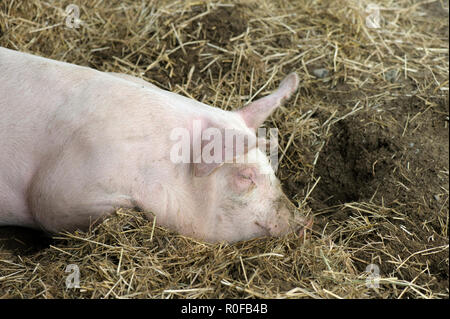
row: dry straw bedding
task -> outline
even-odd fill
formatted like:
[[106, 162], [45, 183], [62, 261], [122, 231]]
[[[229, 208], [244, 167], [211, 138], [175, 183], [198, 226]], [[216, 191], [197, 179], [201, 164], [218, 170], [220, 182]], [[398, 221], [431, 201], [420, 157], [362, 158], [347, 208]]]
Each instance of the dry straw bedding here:
[[[284, 75], [295, 70], [301, 79], [299, 92], [266, 122], [266, 126], [279, 128], [281, 150], [279, 176], [290, 199], [301, 209], [316, 216], [312, 233], [300, 240], [291, 234], [282, 238], [262, 238], [235, 244], [205, 244], [167, 231], [144, 219], [139, 212], [121, 210], [90, 231], [56, 235], [52, 240], [18, 229], [0, 229], [0, 297], [7, 298], [391, 298], [448, 298], [448, 1], [373, 0], [380, 8], [380, 29], [369, 28], [366, 23], [368, 1], [256, 1], [234, 2], [172, 1], [30, 1], [0, 1], [0, 45], [6, 47], [98, 69], [133, 74], [164, 88], [227, 110], [236, 109], [274, 89]], [[66, 28], [64, 10], [71, 2], [80, 7], [80, 28]], [[66, 267], [75, 263], [80, 269], [80, 289], [65, 289]], [[379, 288], [368, 287], [366, 266], [376, 264], [380, 269]]]

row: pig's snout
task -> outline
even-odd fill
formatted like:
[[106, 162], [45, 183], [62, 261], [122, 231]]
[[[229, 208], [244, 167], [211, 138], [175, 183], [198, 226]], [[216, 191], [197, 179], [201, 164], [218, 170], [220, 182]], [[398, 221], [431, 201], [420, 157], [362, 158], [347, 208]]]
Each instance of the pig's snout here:
[[301, 238], [304, 234], [306, 229], [312, 228], [313, 221], [312, 217], [308, 217], [302, 216], [295, 206], [285, 197], [284, 197], [279, 206], [274, 217], [268, 223], [268, 230], [271, 236], [281, 236], [288, 233], [293, 232]]

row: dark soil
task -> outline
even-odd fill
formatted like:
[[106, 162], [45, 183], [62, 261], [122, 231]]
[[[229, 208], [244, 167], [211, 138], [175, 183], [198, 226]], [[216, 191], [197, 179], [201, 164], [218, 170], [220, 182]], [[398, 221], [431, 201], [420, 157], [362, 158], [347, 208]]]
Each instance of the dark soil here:
[[[230, 39], [246, 32], [248, 19], [245, 15], [244, 4], [231, 7], [219, 7], [203, 17], [195, 20], [186, 25], [183, 33], [179, 36], [182, 44], [192, 41], [197, 41], [206, 40], [211, 44], [225, 50], [233, 44]], [[157, 68], [148, 71], [147, 77], [154, 79], [160, 84], [170, 87], [177, 85], [181, 85], [186, 82], [193, 66], [195, 67], [191, 76], [192, 82], [197, 84], [200, 80], [206, 76], [210, 76], [204, 69], [211, 61], [218, 49], [208, 46], [204, 43], [200, 43], [192, 45], [186, 45], [170, 54], [169, 59], [177, 65], [173, 65], [168, 61], [162, 61]], [[212, 76], [220, 78], [232, 69], [232, 59], [226, 63], [214, 63], [208, 69]], [[181, 45], [177, 38], [169, 35], [168, 37], [162, 40], [162, 45], [168, 50], [174, 49]], [[193, 10], [183, 18], [188, 20], [205, 11], [205, 5], [199, 5], [197, 10]], [[244, 58], [243, 65], [260, 65], [259, 59], [256, 57], [253, 59]], [[211, 93], [209, 89], [205, 87], [203, 92], [206, 94]], [[142, 60], [141, 64], [148, 63], [148, 61]], [[210, 56], [202, 56], [209, 54]], [[157, 58], [153, 56], [153, 60]]]
[[[445, 191], [442, 187], [448, 185], [449, 141], [448, 118], [448, 98], [432, 100], [429, 106], [423, 100], [413, 96], [409, 98], [398, 98], [385, 103], [381, 108], [381, 112], [374, 110], [365, 111], [336, 123], [315, 167], [315, 175], [322, 178], [311, 195], [310, 206], [316, 213], [332, 207], [351, 202], [368, 202], [394, 209], [405, 215], [404, 219], [397, 219], [387, 216], [388, 221], [396, 227], [381, 227], [379, 236], [398, 240], [386, 240], [387, 250], [403, 259], [408, 258], [412, 253], [448, 243], [448, 238], [442, 232], [442, 223], [446, 221], [448, 202], [444, 200]], [[445, 263], [448, 253], [444, 251], [439, 254], [414, 256], [419, 264], [427, 264], [437, 276], [435, 284], [448, 287], [448, 270]], [[348, 209], [334, 209], [332, 214], [318, 217], [315, 226], [321, 229], [329, 220], [346, 221], [354, 212]], [[412, 271], [404, 271], [402, 279], [411, 280], [419, 274]], [[372, 258], [367, 251], [362, 250], [354, 256], [366, 260]], [[383, 263], [384, 271], [387, 275], [396, 268], [389, 263]], [[405, 226], [413, 236], [411, 236], [401, 229], [401, 225]], [[367, 264], [360, 264], [362, 269]]]

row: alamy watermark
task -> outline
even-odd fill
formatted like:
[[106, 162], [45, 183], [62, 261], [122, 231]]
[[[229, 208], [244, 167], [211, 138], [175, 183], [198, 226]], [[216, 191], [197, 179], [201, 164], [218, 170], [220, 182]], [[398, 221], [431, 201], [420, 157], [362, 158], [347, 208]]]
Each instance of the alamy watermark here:
[[66, 281], [65, 281], [67, 290], [68, 289], [73, 288], [80, 288], [80, 272], [79, 267], [75, 264], [70, 264], [66, 266], [65, 271], [65, 272], [70, 274], [66, 277]]
[[367, 28], [376, 29], [377, 29], [381, 27], [380, 23], [381, 21], [380, 8], [378, 5], [373, 3], [370, 3], [366, 6], [365, 11], [366, 14], [365, 19], [365, 24]]
[[366, 279], [366, 286], [373, 289], [375, 288], [379, 288], [380, 276], [380, 270], [378, 265], [374, 264], [369, 264], [366, 268], [365, 272], [369, 273], [369, 275]]
[[74, 28], [79, 28], [81, 23], [80, 16], [80, 10], [78, 6], [74, 4], [69, 4], [65, 9], [66, 17], [65, 21], [65, 25], [69, 28], [73, 29]]
[[[253, 163], [260, 162], [260, 155], [267, 156], [268, 151], [270, 165], [275, 172], [278, 167], [278, 130], [275, 128], [270, 128], [267, 132], [267, 128], [258, 128], [257, 134], [250, 133], [234, 129], [221, 129], [214, 127], [209, 127], [202, 130], [202, 121], [198, 120], [193, 120], [192, 130], [182, 127], [172, 129], [170, 136], [170, 140], [174, 142], [170, 150], [170, 160], [174, 163], [203, 163], [207, 164], [240, 163]], [[262, 152], [255, 152], [253, 156], [246, 156], [247, 152], [257, 147]], [[268, 134], [269, 139], [265, 138]]]

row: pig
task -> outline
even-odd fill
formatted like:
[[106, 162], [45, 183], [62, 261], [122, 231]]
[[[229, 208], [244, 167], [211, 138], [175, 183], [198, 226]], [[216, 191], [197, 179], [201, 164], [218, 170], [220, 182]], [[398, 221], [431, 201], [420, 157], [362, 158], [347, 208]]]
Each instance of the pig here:
[[[124, 74], [109, 73], [0, 47], [0, 225], [13, 225], [40, 229], [50, 234], [65, 231], [83, 230], [100, 221], [119, 208], [139, 209], [158, 224], [180, 234], [207, 242], [234, 242], [259, 237], [284, 235], [293, 231], [301, 233], [304, 228], [311, 225], [312, 220], [301, 214], [284, 194], [266, 155], [255, 143], [256, 131], [270, 114], [296, 91], [299, 81], [295, 73], [288, 74], [275, 92], [250, 103], [239, 110], [226, 111], [162, 89], [139, 78]], [[223, 146], [225, 153], [233, 156], [211, 162], [189, 155], [189, 161], [179, 162], [171, 160], [171, 149], [176, 141], [170, 136], [175, 128], [183, 128], [191, 134], [194, 129], [194, 121], [200, 131], [215, 128], [221, 132], [228, 129], [247, 137], [243, 151], [238, 152], [235, 145]], [[200, 153], [206, 143], [194, 134], [189, 139], [189, 143], [200, 145]], [[244, 156], [248, 161], [237, 161]]]

